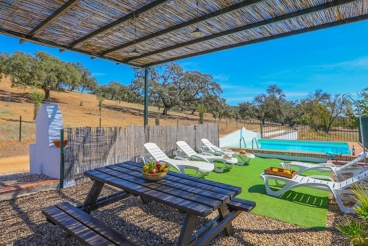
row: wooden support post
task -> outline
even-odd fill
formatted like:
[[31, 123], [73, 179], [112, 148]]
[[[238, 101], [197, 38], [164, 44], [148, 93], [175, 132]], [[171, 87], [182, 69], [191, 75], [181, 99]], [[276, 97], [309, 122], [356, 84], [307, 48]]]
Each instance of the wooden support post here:
[[185, 218], [183, 226], [178, 240], [178, 244], [176, 244], [182, 246], [186, 245], [189, 245], [191, 237], [193, 233], [195, 225], [196, 220], [196, 216], [195, 215], [187, 214]]
[[[100, 182], [95, 180], [91, 189], [88, 194], [86, 199], [85, 200], [83, 204], [83, 207], [87, 208], [96, 203], [97, 199], [100, 194], [101, 191], [104, 185], [104, 183]], [[89, 213], [92, 211], [86, 210], [87, 213]]]

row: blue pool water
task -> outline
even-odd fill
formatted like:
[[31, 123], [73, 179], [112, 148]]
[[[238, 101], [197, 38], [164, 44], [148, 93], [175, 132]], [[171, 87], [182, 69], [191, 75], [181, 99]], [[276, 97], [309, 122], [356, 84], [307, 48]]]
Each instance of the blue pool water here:
[[311, 141], [291, 140], [287, 140], [265, 139], [258, 139], [260, 149], [279, 150], [286, 151], [309, 152], [325, 153], [330, 154], [330, 153], [337, 154], [351, 154], [348, 144], [345, 142], [327, 142]]
[[[325, 142], [315, 141], [293, 140], [289, 140], [267, 139], [258, 139], [260, 149], [275, 150], [285, 151], [308, 152], [320, 153], [333, 154], [351, 154], [348, 144], [345, 142]], [[235, 147], [239, 147], [239, 143], [234, 143], [229, 146]], [[252, 146], [250, 145], [247, 142], [247, 146]]]

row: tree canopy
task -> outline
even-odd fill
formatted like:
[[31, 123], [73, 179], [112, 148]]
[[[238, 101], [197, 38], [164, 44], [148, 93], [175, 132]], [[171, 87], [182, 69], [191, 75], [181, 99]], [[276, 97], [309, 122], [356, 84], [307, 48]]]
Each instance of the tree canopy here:
[[[213, 99], [220, 96], [222, 92], [220, 85], [214, 81], [211, 75], [207, 74], [203, 74], [198, 71], [185, 71], [177, 64], [171, 63], [162, 67], [155, 67], [150, 69], [149, 84], [149, 98], [152, 103], [163, 107], [163, 115], [167, 114], [167, 111], [175, 107], [191, 110], [194, 112], [200, 104], [204, 104], [205, 99], [210, 97]], [[143, 95], [144, 75], [144, 69], [135, 68], [135, 79], [133, 80], [131, 88], [136, 92]]]
[[45, 52], [36, 52], [34, 56], [23, 52], [14, 52], [13, 56], [6, 53], [0, 54], [0, 71], [2, 74], [9, 75], [11, 80], [12, 86], [26, 88], [28, 87], [41, 89], [44, 91], [46, 99], [50, 99], [50, 90], [60, 90], [66, 88], [73, 90], [78, 87], [83, 86], [83, 88], [92, 89], [98, 85], [95, 79], [91, 77], [91, 73], [80, 64], [76, 64], [62, 61], [62, 60]]

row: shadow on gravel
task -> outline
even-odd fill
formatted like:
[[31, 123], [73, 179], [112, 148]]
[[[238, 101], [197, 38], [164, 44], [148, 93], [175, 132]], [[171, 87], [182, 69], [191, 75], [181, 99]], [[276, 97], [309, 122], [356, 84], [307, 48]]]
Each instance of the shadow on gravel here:
[[50, 179], [51, 178], [45, 175], [25, 173], [16, 173], [14, 174], [10, 174], [0, 175], [0, 188], [5, 187], [32, 182], [34, 181]]

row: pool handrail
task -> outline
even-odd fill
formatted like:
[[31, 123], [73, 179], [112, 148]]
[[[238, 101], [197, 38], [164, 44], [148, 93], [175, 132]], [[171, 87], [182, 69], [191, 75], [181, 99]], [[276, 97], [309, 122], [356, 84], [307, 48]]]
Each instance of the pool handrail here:
[[258, 139], [255, 137], [253, 137], [252, 142], [252, 155], [254, 153], [253, 149], [254, 151], [254, 139], [258, 150], [259, 146], [258, 143]]
[[246, 143], [244, 137], [241, 137], [239, 143], [239, 149], [241, 149], [241, 142], [243, 139], [244, 147], [245, 148], [247, 148]]

